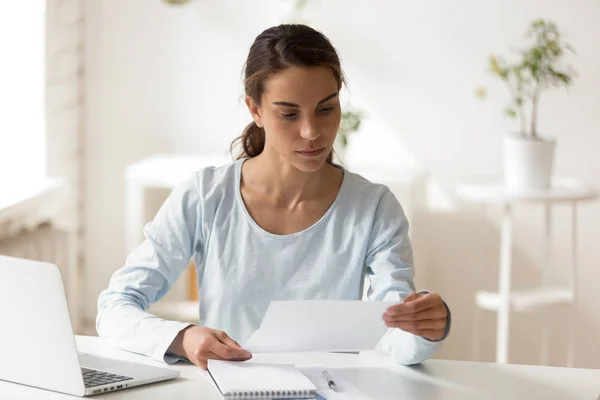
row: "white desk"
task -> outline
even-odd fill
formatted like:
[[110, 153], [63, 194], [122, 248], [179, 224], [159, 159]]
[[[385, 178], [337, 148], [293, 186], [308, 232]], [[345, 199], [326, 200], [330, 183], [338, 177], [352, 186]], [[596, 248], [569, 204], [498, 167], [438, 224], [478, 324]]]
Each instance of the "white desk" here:
[[[359, 354], [277, 354], [254, 356], [257, 361], [292, 363], [299, 365], [322, 365], [332, 368], [343, 368], [343, 376], [375, 399], [429, 400], [496, 399], [510, 400], [529, 399], [556, 400], [560, 399], [579, 400], [596, 400], [600, 392], [600, 370], [570, 369], [564, 368], [435, 360], [429, 360], [416, 367], [405, 367], [397, 364], [387, 357], [370, 352]], [[177, 364], [171, 367], [181, 371], [181, 377], [175, 380], [94, 396], [93, 399], [122, 399], [126, 400], [169, 399], [190, 399], [217, 400], [221, 397], [205, 373], [195, 366], [186, 364]], [[144, 357], [105, 346], [99, 338], [77, 336], [79, 351], [153, 365], [165, 366]], [[0, 381], [0, 399], [74, 399], [75, 397]]]

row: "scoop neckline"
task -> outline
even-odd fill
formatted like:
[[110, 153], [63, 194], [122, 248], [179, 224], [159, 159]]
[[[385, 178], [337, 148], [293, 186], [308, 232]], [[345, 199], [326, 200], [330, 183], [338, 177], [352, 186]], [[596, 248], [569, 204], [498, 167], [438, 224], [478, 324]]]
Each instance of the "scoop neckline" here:
[[259, 225], [250, 214], [243, 200], [241, 193], [241, 173], [243, 164], [248, 158], [237, 160], [235, 172], [235, 180], [236, 186], [235, 193], [238, 204], [242, 209], [247, 219], [252, 226], [266, 236], [276, 239], [288, 239], [302, 236], [317, 228], [320, 225], [326, 220], [336, 207], [339, 202], [346, 184], [347, 172], [344, 168], [340, 168], [343, 174], [341, 185], [334, 200], [322, 217], [313, 224], [303, 230], [289, 234], [281, 235], [272, 233], [266, 230]]

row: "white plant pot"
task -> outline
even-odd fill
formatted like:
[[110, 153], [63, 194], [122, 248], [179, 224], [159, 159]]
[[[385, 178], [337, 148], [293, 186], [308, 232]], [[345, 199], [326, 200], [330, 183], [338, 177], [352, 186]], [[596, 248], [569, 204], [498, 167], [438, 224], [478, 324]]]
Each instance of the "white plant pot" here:
[[506, 135], [504, 143], [504, 178], [506, 187], [510, 190], [517, 191], [525, 191], [535, 189], [545, 189], [550, 187], [552, 179], [555, 149], [555, 140], [542, 138], [533, 139], [519, 135]]

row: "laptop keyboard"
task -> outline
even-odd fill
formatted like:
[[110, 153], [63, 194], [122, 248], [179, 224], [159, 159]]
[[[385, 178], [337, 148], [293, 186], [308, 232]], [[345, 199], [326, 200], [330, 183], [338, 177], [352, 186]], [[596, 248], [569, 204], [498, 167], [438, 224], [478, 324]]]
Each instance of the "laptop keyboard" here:
[[123, 376], [106, 372], [84, 368], [81, 368], [82, 370], [85, 386], [86, 388], [119, 382], [125, 381], [134, 379], [131, 377]]

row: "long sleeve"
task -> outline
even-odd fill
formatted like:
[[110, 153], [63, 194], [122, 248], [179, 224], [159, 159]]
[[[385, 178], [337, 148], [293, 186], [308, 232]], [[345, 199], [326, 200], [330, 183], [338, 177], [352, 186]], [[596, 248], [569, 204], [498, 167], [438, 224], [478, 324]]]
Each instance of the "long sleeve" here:
[[173, 190], [153, 220], [144, 227], [145, 241], [127, 257], [124, 267], [115, 272], [111, 278], [108, 288], [101, 293], [98, 299], [98, 312], [96, 322], [98, 334], [119, 348], [148, 356], [156, 360], [172, 364], [180, 358], [166, 355], [166, 351], [179, 332], [190, 324], [179, 322], [163, 320], [146, 311], [153, 304], [166, 295], [188, 264], [195, 251], [200, 251], [200, 230], [198, 226], [200, 210], [200, 198], [195, 180], [190, 178]]
[[[366, 258], [366, 276], [369, 280], [368, 299], [373, 300], [400, 301], [415, 291], [414, 276], [414, 270], [412, 248], [408, 232], [408, 222], [401, 206], [389, 189], [385, 188], [376, 210], [375, 220], [372, 228], [368, 252]], [[441, 342], [433, 342], [421, 337], [403, 331], [397, 328], [390, 328], [378, 345], [378, 349], [392, 356], [398, 363], [407, 365], [420, 363], [433, 355], [438, 349]]]

